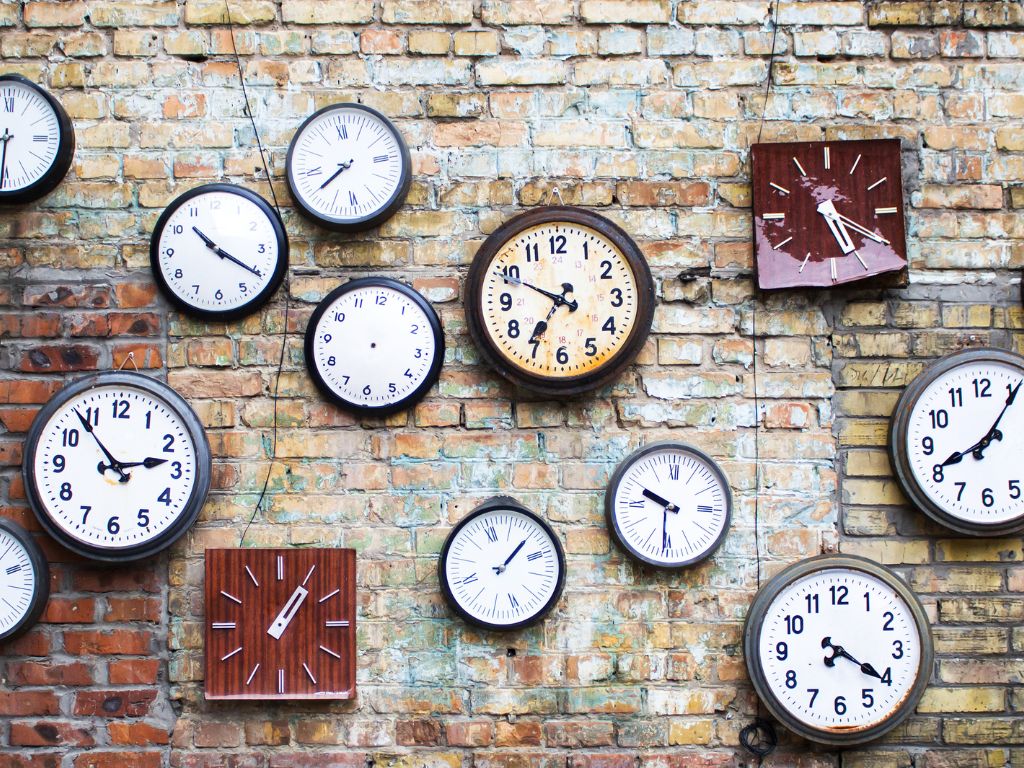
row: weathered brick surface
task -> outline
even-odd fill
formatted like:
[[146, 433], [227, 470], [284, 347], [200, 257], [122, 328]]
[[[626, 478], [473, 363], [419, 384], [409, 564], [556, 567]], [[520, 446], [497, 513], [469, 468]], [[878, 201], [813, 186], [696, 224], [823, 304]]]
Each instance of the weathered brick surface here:
[[[162, 207], [181, 191], [207, 181], [234, 181], [269, 195], [238, 84], [223, 0], [0, 3], [0, 71], [20, 71], [53, 89], [74, 118], [79, 151], [67, 180], [43, 202], [0, 212], [0, 508], [30, 526], [18, 468], [24, 434], [37, 408], [70, 376], [134, 361], [187, 396], [207, 428], [215, 458], [214, 492], [194, 531], [165, 556], [130, 568], [95, 569], [51, 545], [53, 601], [39, 627], [1, 650], [0, 765], [23, 766], [523, 766], [728, 766], [745, 764], [737, 732], [757, 711], [739, 649], [743, 617], [755, 590], [753, 455], [761, 455], [759, 539], [765, 575], [789, 562], [836, 547], [892, 564], [921, 595], [935, 624], [937, 670], [917, 715], [880, 744], [842, 754], [843, 766], [1022, 766], [1024, 540], [952, 537], [906, 506], [884, 451], [888, 417], [902, 386], [938, 355], [981, 342], [1024, 351], [1024, 320], [1017, 283], [1024, 264], [1024, 31], [1024, 10], [1017, 0], [780, 0], [774, 83], [762, 129], [765, 140], [902, 137], [912, 286], [756, 296], [752, 272], [748, 147], [758, 134], [773, 33], [771, 3], [742, 0], [229, 0], [237, 47], [292, 242], [292, 296], [269, 502], [248, 533], [249, 545], [347, 545], [360, 549], [360, 698], [347, 706], [218, 707], [202, 701], [202, 549], [236, 544], [268, 471], [277, 360], [286, 323], [283, 296], [252, 317], [227, 325], [194, 321], [170, 310], [148, 272], [148, 236]], [[513, 391], [482, 365], [466, 333], [460, 283], [478, 244], [520, 209], [559, 200], [600, 210], [632, 233], [652, 265], [659, 293], [653, 336], [634, 367], [602, 392], [561, 403]], [[300, 336], [315, 303], [342, 280], [378, 272], [407, 279], [436, 303], [449, 343], [441, 383], [409, 413], [363, 422], [323, 402], [303, 370]], [[478, 500], [509, 492], [550, 518], [567, 550], [570, 580], [562, 603], [541, 627], [509, 636], [482, 635], [448, 616], [436, 584], [436, 556], [449, 528]], [[610, 471], [635, 445], [669, 436], [694, 443], [721, 460], [737, 498], [733, 529], [713, 561], [674, 576], [639, 570], [611, 545], [603, 523], [602, 491]], [[284, 152], [297, 125], [316, 107], [343, 99], [361, 100], [392, 116], [410, 143], [416, 177], [406, 206], [379, 230], [349, 237], [328, 234], [294, 214], [283, 182]], [[787, 740], [774, 760], [779, 765], [833, 766], [841, 758]]]

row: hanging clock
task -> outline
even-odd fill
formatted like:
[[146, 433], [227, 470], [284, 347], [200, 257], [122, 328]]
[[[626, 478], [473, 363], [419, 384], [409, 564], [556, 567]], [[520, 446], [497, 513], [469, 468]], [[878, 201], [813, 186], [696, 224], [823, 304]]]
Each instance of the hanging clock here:
[[37, 414], [28, 433], [23, 468], [25, 487], [33, 510], [45, 530], [71, 551], [95, 560], [113, 562], [137, 560], [165, 549], [181, 536], [195, 520], [207, 496], [211, 477], [211, 456], [205, 432], [190, 406], [168, 385], [135, 372], [106, 372], [79, 378], [56, 394]]
[[337, 288], [321, 301], [309, 320], [305, 338], [305, 357], [307, 368], [318, 387], [331, 400], [344, 408], [369, 415], [382, 415], [408, 408], [424, 396], [437, 380], [444, 357], [444, 338], [440, 320], [430, 304], [417, 292], [401, 282], [389, 278], [372, 277], [354, 280]]
[[250, 314], [267, 302], [283, 281], [288, 265], [288, 239], [280, 218], [272, 206], [256, 193], [235, 184], [207, 184], [190, 190], [174, 200], [160, 216], [151, 239], [150, 260], [157, 284], [171, 302], [188, 314], [211, 320], [231, 320]]
[[998, 536], [1024, 531], [1024, 395], [1020, 394], [1024, 376], [1024, 357], [1007, 351], [980, 347], [947, 355], [928, 367], [908, 385], [895, 407], [890, 426], [889, 445], [893, 466], [904, 493], [917, 507], [938, 522], [961, 533], [982, 536]]
[[381, 224], [395, 213], [405, 200], [411, 181], [411, 163], [409, 151], [399, 131], [383, 114], [367, 106], [353, 103], [340, 103], [325, 107], [312, 115], [299, 127], [289, 147], [286, 162], [287, 181], [297, 209], [313, 221], [329, 229], [346, 232], [363, 231]]
[[751, 150], [755, 258], [759, 288], [774, 289], [804, 286], [826, 287], [863, 279], [888, 272], [906, 270], [907, 264], [900, 142], [897, 138], [877, 140], [755, 144]]
[[840, 746], [859, 744], [875, 739], [894, 728], [913, 712], [931, 676], [933, 652], [928, 620], [916, 595], [889, 569], [860, 557], [827, 555], [804, 560], [781, 571], [758, 591], [745, 622], [744, 645], [747, 667], [756, 692], [770, 712], [795, 734], [813, 741]]
[[649, 267], [638, 247], [620, 227], [596, 213], [574, 207], [550, 206], [526, 212], [502, 225], [486, 239], [473, 259], [466, 285], [466, 308], [469, 330], [482, 356], [505, 378], [520, 386], [548, 395], [572, 395], [598, 387], [614, 379], [638, 354], [650, 332], [654, 306], [654, 286]]
[[629, 555], [646, 564], [664, 568], [677, 568], [693, 564], [710, 556], [722, 542], [729, 528], [732, 500], [727, 478], [717, 463], [702, 451], [679, 442], [667, 441], [647, 445], [628, 456], [616, 469], [609, 483], [605, 499], [606, 520], [614, 539]]
[[48, 599], [50, 574], [45, 556], [33, 537], [18, 524], [6, 518], [0, 517], [0, 643], [21, 635], [35, 623], [44, 610]]
[[207, 549], [206, 553], [205, 606], [206, 699], [352, 699], [356, 693], [356, 550], [315, 548], [266, 549]]
[[565, 578], [565, 558], [556, 534], [543, 519], [510, 497], [497, 496], [480, 505], [458, 523], [446, 539], [439, 560], [439, 579], [443, 595], [454, 611], [470, 624], [486, 629], [500, 631], [522, 628], [539, 622], [556, 604], [563, 590]]
[[75, 145], [74, 129], [70, 119], [61, 104], [49, 93], [22, 75], [12, 73], [0, 75], [0, 203], [14, 204], [28, 202], [46, 195], [56, 187], [66, 175], [72, 163]]

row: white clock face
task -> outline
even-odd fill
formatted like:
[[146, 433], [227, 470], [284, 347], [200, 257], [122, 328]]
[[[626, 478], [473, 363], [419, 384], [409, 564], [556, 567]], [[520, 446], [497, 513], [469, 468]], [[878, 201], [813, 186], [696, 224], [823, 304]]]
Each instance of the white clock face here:
[[608, 513], [614, 535], [629, 552], [643, 561], [659, 566], [676, 567], [702, 559], [718, 546], [725, 534], [730, 519], [731, 495], [725, 478], [719, 467], [706, 455], [680, 444], [652, 445], [628, 457], [618, 471], [611, 485]]
[[39, 587], [36, 581], [36, 574], [28, 551], [21, 541], [4, 528], [0, 526], [0, 638], [4, 636], [26, 617], [32, 606], [33, 598]]
[[397, 131], [382, 115], [357, 105], [345, 104], [323, 109], [303, 125], [293, 140], [287, 171], [291, 189], [307, 212], [322, 220], [343, 224], [370, 219], [389, 206], [402, 191], [408, 177], [407, 152]]
[[307, 362], [320, 386], [342, 405], [368, 409], [387, 409], [411, 402], [434, 383], [444, 352], [439, 323], [429, 305], [410, 288], [391, 280], [370, 278], [346, 284], [325, 299], [311, 319], [306, 344]]
[[153, 254], [163, 287], [186, 308], [208, 313], [229, 313], [257, 302], [275, 289], [282, 276], [281, 260], [287, 258], [281, 247], [282, 231], [265, 203], [251, 196], [225, 190], [223, 184], [214, 189], [196, 194], [188, 193], [172, 203], [158, 225], [157, 240]]
[[907, 420], [906, 449], [911, 471], [924, 494], [945, 513], [957, 519], [979, 525], [997, 525], [1024, 518], [1024, 401], [1021, 384], [1024, 379], [1024, 369], [996, 360], [977, 359], [952, 368], [939, 375], [922, 392]]
[[160, 398], [143, 389], [125, 385], [108, 385], [88, 389], [60, 405], [41, 428], [32, 461], [35, 491], [49, 521], [73, 541], [96, 549], [114, 551], [137, 547], [164, 535], [183, 517], [197, 482], [197, 448], [181, 416]]
[[48, 101], [35, 90], [26, 84], [15, 80], [0, 80], [0, 191], [7, 192], [26, 188], [40, 180], [54, 164], [57, 158], [61, 137], [60, 124], [56, 113]]
[[913, 613], [900, 594], [879, 577], [855, 569], [826, 567], [796, 580], [778, 591], [760, 622], [759, 661], [766, 684], [777, 705], [797, 721], [817, 731], [845, 734], [881, 725], [897, 714], [920, 674], [923, 645]]
[[452, 598], [467, 619], [488, 627], [507, 627], [523, 625], [541, 617], [557, 598], [562, 581], [560, 547], [547, 528], [536, 519], [515, 508], [495, 508], [466, 519], [452, 534], [442, 564], [442, 575]]

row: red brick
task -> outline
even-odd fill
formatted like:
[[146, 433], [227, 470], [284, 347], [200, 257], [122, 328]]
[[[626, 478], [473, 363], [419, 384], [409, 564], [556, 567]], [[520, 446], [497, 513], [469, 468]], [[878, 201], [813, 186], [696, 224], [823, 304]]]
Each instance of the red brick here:
[[153, 304], [156, 296], [156, 286], [152, 283], [122, 283], [114, 286], [114, 294], [118, 306], [125, 309], [146, 307]]
[[150, 705], [155, 699], [157, 694], [157, 690], [90, 690], [78, 692], [75, 699], [74, 714], [78, 716], [119, 717], [143, 717], [148, 714]]
[[542, 742], [542, 725], [538, 722], [522, 722], [510, 723], [499, 721], [496, 728], [496, 746], [539, 746]]
[[109, 307], [111, 294], [109, 286], [99, 285], [63, 286], [33, 286], [25, 289], [22, 300], [26, 306], [46, 306], [79, 307], [99, 309]]
[[5, 656], [49, 656], [51, 651], [50, 635], [40, 630], [33, 630], [14, 640], [4, 643], [3, 650]]
[[160, 320], [158, 316], [152, 313], [117, 313], [109, 316], [111, 334], [117, 336], [149, 336], [154, 335], [160, 331]]
[[4, 408], [0, 410], [0, 421], [7, 431], [17, 433], [27, 432], [35, 415], [39, 410], [35, 408]]
[[112, 596], [107, 599], [108, 607], [104, 617], [107, 622], [125, 622], [132, 621], [159, 622], [161, 611], [161, 601], [156, 598], [128, 597], [116, 597]]
[[49, 662], [20, 662], [12, 661], [7, 663], [6, 674], [9, 683], [13, 685], [44, 686], [58, 685], [71, 686], [83, 686], [92, 684], [95, 678], [91, 667], [87, 664], [80, 662], [61, 664]]
[[13, 379], [0, 381], [0, 403], [11, 404], [41, 404], [46, 402], [58, 391], [62, 388], [61, 382], [53, 380], [23, 380]]
[[39, 753], [34, 751], [28, 754], [6, 754], [0, 753], [0, 768], [60, 768], [63, 751], [59, 753]]
[[268, 768], [295, 768], [300, 765], [304, 768], [365, 768], [366, 760], [366, 754], [355, 752], [345, 751], [336, 753], [324, 752], [319, 753], [301, 752], [281, 752], [271, 753], [268, 764]]
[[629, 753], [574, 753], [570, 755], [569, 768], [635, 768], [635, 756]]
[[440, 731], [440, 725], [436, 720], [428, 719], [419, 719], [415, 720], [401, 720], [396, 723], [396, 744], [406, 746], [420, 746], [435, 745], [439, 743]]
[[47, 691], [0, 691], [0, 716], [29, 716], [54, 715], [60, 712], [59, 700], [55, 694]]
[[162, 751], [140, 752], [106, 752], [90, 751], [74, 758], [73, 763], [74, 768], [160, 768], [162, 764]]
[[41, 619], [42, 622], [63, 624], [70, 623], [92, 623], [95, 619], [95, 600], [91, 598], [63, 598], [51, 596]]
[[149, 344], [120, 344], [113, 347], [112, 352], [113, 368], [119, 368], [125, 366], [129, 368], [133, 367], [127, 361], [130, 354], [134, 355], [135, 365], [140, 369], [161, 369], [164, 365], [163, 356], [159, 347]]
[[68, 653], [76, 655], [91, 654], [147, 655], [153, 650], [153, 635], [150, 631], [136, 630], [114, 630], [108, 631], [86, 630], [64, 632], [65, 647]]
[[108, 680], [111, 685], [124, 685], [155, 684], [158, 679], [161, 661], [153, 659], [128, 659], [124, 660], [112, 660], [108, 666]]
[[66, 372], [96, 370], [99, 358], [99, 348], [84, 344], [63, 344], [55, 345], [36, 346], [21, 351], [17, 369], [26, 372]]
[[110, 722], [107, 727], [111, 745], [136, 746], [159, 745], [170, 743], [170, 735], [166, 728], [160, 728], [144, 722]]
[[10, 733], [10, 745], [15, 746], [44, 746], [57, 745], [80, 746], [92, 746], [95, 742], [88, 729], [66, 722], [56, 721], [41, 721], [32, 723], [15, 722], [11, 724]]
[[607, 721], [593, 720], [592, 721], [548, 722], [544, 724], [545, 739], [548, 747], [570, 747], [574, 748], [592, 746], [610, 746], [615, 744], [613, 723]]
[[106, 314], [91, 313], [87, 314], [78, 314], [70, 315], [68, 319], [67, 332], [74, 337], [106, 337], [110, 335], [110, 324]]
[[76, 591], [99, 592], [117, 592], [140, 591], [155, 593], [160, 592], [160, 582], [155, 570], [151, 568], [133, 567], [114, 569], [92, 569], [76, 572], [73, 576], [73, 587]]
[[12, 442], [0, 442], [0, 466], [19, 466], [22, 462], [22, 450], [23, 446], [20, 442], [16, 443]]
[[242, 743], [243, 731], [242, 727], [236, 723], [213, 722], [200, 722], [195, 725], [194, 738], [195, 746], [204, 748], [219, 747], [237, 747]]
[[494, 731], [493, 722], [486, 721], [466, 721], [447, 723], [445, 729], [448, 746], [471, 747], [487, 746], [493, 741]]

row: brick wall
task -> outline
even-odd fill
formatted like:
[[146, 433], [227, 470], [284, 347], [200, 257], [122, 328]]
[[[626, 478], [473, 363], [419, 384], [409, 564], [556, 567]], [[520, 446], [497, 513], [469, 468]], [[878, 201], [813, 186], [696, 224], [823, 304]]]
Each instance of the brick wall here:
[[[768, 0], [231, 0], [239, 53], [292, 241], [291, 306], [269, 505], [249, 529], [248, 545], [346, 545], [359, 549], [359, 701], [350, 704], [210, 705], [202, 697], [203, 548], [236, 545], [268, 470], [277, 358], [285, 329], [283, 296], [251, 318], [225, 326], [197, 323], [168, 310], [148, 272], [148, 234], [165, 203], [201, 181], [230, 180], [268, 194], [235, 70], [222, 0], [21, 3], [0, 0], [0, 70], [22, 72], [51, 88], [75, 120], [78, 149], [68, 180], [38, 204], [0, 212], [0, 503], [3, 513], [31, 524], [18, 471], [24, 434], [36, 408], [74, 373], [119, 365], [128, 353], [187, 397], [206, 425], [215, 457], [215, 488], [198, 524], [170, 553], [132, 568], [98, 569], [49, 544], [54, 593], [43, 622], [0, 657], [0, 766], [478, 766], [730, 766], [748, 763], [737, 735], [757, 709], [740, 651], [742, 622], [755, 588], [753, 456], [761, 453], [760, 531], [765, 573], [828, 548], [865, 554], [895, 566], [922, 596], [934, 624], [938, 663], [918, 713], [879, 744], [838, 755], [785, 737], [772, 765], [958, 768], [1024, 765], [1023, 540], [968, 540], [950, 535], [907, 507], [892, 479], [884, 450], [887, 418], [903, 384], [931, 358], [967, 345], [988, 343], [1024, 352], [1019, 270], [1024, 266], [1024, 8], [1020, 2], [780, 2], [774, 92], [768, 103], [763, 140], [897, 136], [903, 139], [912, 285], [902, 290], [845, 289], [755, 296], [751, 270], [748, 145], [758, 134], [772, 37]], [[565, 202], [592, 207], [622, 224], [644, 248], [659, 286], [654, 331], [637, 364], [606, 390], [565, 404], [514, 392], [480, 364], [465, 329], [460, 281], [478, 245], [499, 223], [526, 207], [548, 202], [555, 186]], [[315, 303], [341, 280], [378, 272], [406, 278], [436, 303], [449, 347], [440, 384], [410, 413], [361, 422], [322, 402], [303, 369], [300, 336]], [[512, 494], [551, 519], [568, 552], [569, 582], [558, 608], [542, 626], [507, 636], [484, 635], [449, 617], [436, 585], [436, 555], [450, 526], [480, 500], [500, 491]], [[603, 525], [602, 491], [610, 471], [633, 446], [668, 435], [692, 442], [720, 459], [737, 498], [733, 528], [714, 561], [675, 575], [640, 570], [611, 547]], [[282, 178], [285, 150], [295, 128], [316, 106], [358, 98], [394, 117], [411, 147], [416, 178], [406, 206], [378, 231], [347, 237], [320, 231], [291, 212]], [[755, 353], [760, 412], [753, 403]]]

